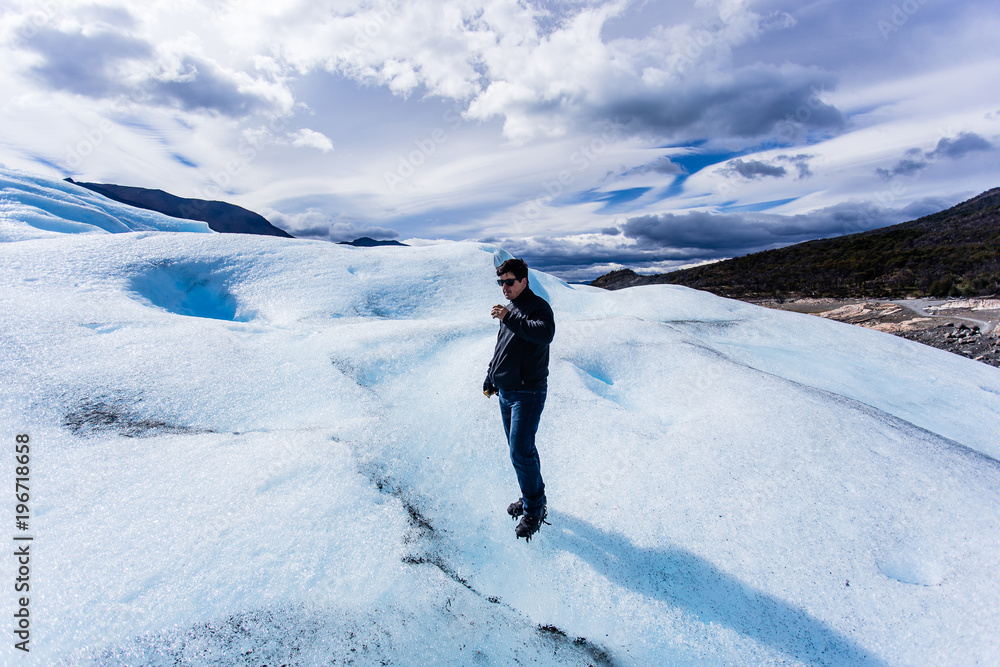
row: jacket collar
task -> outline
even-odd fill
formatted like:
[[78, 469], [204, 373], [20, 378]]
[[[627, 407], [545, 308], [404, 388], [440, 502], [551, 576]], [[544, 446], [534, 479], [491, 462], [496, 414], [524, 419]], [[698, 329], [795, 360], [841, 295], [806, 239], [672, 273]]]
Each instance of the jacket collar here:
[[528, 295], [532, 295], [533, 297], [533, 292], [531, 291], [530, 286], [526, 286], [524, 290], [514, 299], [510, 302], [516, 304], [525, 300]]

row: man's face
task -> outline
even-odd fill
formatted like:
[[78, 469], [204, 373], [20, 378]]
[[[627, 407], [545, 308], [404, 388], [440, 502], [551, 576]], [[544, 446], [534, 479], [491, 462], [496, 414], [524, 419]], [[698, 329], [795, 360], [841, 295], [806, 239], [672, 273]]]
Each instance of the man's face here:
[[501, 286], [505, 298], [511, 301], [517, 298], [524, 290], [527, 286], [528, 281], [527, 278], [517, 281], [513, 273], [508, 272], [498, 276], [499, 279], [504, 280], [511, 279], [516, 281], [513, 284], [508, 286], [506, 283]]

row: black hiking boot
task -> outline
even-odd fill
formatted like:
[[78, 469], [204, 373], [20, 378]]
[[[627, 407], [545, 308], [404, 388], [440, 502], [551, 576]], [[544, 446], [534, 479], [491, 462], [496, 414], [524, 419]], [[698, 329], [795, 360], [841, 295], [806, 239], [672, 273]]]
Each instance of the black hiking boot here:
[[519, 498], [518, 500], [508, 506], [507, 511], [513, 520], [515, 520], [523, 514], [523, 501]]
[[524, 514], [515, 529], [515, 533], [518, 539], [524, 537], [526, 542], [530, 542], [531, 538], [540, 528], [541, 524], [548, 524], [546, 520], [547, 512], [544, 506], [538, 516]]

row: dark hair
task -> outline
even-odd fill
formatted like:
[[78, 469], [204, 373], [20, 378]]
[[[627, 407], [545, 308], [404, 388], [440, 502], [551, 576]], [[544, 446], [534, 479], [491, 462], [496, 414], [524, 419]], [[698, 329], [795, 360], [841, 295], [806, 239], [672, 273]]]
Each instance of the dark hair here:
[[503, 262], [496, 270], [498, 276], [502, 275], [506, 273], [511, 273], [519, 281], [528, 277], [528, 265], [521, 259], [517, 258], [513, 258]]

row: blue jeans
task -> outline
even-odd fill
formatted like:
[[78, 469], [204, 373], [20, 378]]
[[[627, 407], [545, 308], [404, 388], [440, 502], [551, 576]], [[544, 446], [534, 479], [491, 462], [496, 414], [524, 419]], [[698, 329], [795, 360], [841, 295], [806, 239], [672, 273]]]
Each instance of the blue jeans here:
[[535, 444], [535, 436], [546, 397], [546, 391], [509, 391], [499, 390], [499, 401], [502, 419], [509, 446], [510, 456], [520, 487], [525, 515], [538, 516], [545, 505], [544, 483], [541, 476], [539, 458]]

